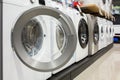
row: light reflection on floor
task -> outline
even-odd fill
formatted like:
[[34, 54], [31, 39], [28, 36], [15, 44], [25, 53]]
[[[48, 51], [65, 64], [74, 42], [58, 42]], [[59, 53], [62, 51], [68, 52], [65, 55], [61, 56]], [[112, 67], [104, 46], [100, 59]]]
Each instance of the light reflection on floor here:
[[100, 58], [94, 63], [79, 75], [73, 80], [120, 80], [120, 44], [114, 44], [114, 47], [104, 55]]

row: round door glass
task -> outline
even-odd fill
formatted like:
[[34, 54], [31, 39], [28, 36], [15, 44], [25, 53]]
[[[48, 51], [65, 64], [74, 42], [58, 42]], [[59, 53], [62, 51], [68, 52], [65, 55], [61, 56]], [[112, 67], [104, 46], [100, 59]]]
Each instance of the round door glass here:
[[88, 35], [89, 37], [88, 32], [88, 26], [85, 20], [83, 19], [81, 19], [78, 26], [79, 27], [78, 30], [78, 34], [79, 42], [82, 48], [85, 48], [87, 46], [88, 42]]
[[95, 23], [93, 32], [94, 42], [96, 45], [98, 43], [99, 39], [99, 27], [97, 23]]
[[43, 32], [42, 27], [40, 23], [37, 19], [31, 19], [25, 26], [23, 29], [22, 34], [22, 41], [23, 45], [29, 56], [34, 56], [38, 53], [42, 46], [43, 42]]
[[[22, 42], [25, 49], [28, 55], [32, 58], [38, 61], [43, 62], [51, 62], [51, 61], [56, 59], [60, 57], [62, 54], [62, 52], [65, 46], [67, 39], [65, 39], [65, 32], [62, 25], [61, 24], [58, 20], [53, 17], [44, 15], [39, 15], [41, 16], [37, 16], [33, 18], [29, 21], [27, 23], [24, 27], [22, 31]], [[47, 48], [46, 46], [47, 44]], [[41, 21], [42, 20], [44, 21]]]

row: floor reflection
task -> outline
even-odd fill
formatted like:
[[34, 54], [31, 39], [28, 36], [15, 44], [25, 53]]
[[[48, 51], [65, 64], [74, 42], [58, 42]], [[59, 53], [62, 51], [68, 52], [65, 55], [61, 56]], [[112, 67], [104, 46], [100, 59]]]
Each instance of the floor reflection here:
[[84, 71], [78, 76], [73, 80], [120, 80], [120, 44], [114, 44], [114, 47], [104, 55], [100, 58], [88, 68]]

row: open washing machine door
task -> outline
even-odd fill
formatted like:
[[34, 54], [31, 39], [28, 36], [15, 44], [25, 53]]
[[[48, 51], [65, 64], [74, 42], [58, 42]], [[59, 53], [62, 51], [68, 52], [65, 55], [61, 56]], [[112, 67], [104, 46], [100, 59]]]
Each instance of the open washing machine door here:
[[[59, 11], [55, 9], [42, 6], [43, 7], [39, 7], [33, 8], [23, 13], [17, 21], [13, 29], [12, 34], [12, 46], [20, 60], [27, 66], [35, 70], [40, 71], [52, 71], [57, 69], [61, 67], [67, 63], [71, 58], [72, 57], [76, 47], [77, 38], [76, 37], [75, 29], [71, 24], [71, 20], [68, 20], [70, 19], [66, 17], [66, 15]], [[54, 21], [59, 22], [60, 24], [60, 26], [55, 27], [57, 26], [50, 27], [50, 19], [52, 19], [53, 17]], [[61, 54], [54, 59], [52, 59], [52, 54], [57, 52], [57, 53]], [[40, 20], [45, 20], [45, 23], [44, 23]], [[57, 35], [56, 38], [54, 38], [55, 34]], [[56, 44], [54, 44], [55, 42], [53, 41], [57, 41]], [[53, 48], [53, 44], [55, 45]], [[56, 29], [58, 30], [53, 30]]]
[[[60, 48], [63, 49], [63, 46], [60, 44], [63, 44], [64, 46], [65, 42], [63, 41], [67, 40], [65, 38], [66, 35], [63, 33], [65, 33], [61, 26], [62, 26], [61, 23], [57, 22], [56, 25], [52, 25], [52, 26], [56, 26], [57, 28], [53, 31], [56, 31], [56, 36], [55, 34], [56, 38], [56, 43], [58, 43], [58, 48], [56, 48], [57, 50], [59, 48], [60, 50]], [[74, 63], [75, 63], [75, 53], [73, 53], [73, 55], [69, 61], [62, 67], [58, 69], [53, 71], [52, 73], [55, 74], [63, 70], [68, 67]], [[67, 18], [71, 21], [70, 25], [73, 27], [74, 27], [73, 18], [70, 18], [74, 15], [71, 15], [71, 12], [68, 16], [66, 12], [64, 12]], [[54, 54], [52, 59], [54, 59], [59, 55], [61, 55], [56, 53]], [[65, 10], [70, 12], [71, 11], [72, 13], [72, 10], [68, 11], [70, 10]], [[52, 21], [52, 23], [53, 23], [53, 22]], [[61, 39], [60, 40], [60, 38], [61, 38]]]

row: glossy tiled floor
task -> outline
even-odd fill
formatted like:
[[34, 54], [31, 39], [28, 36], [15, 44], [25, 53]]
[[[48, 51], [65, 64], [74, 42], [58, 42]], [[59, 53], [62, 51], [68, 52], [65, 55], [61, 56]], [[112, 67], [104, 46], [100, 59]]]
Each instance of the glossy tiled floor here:
[[110, 50], [104, 55], [100, 58], [94, 63], [79, 75], [73, 80], [120, 80], [120, 44], [114, 44], [114, 47]]

